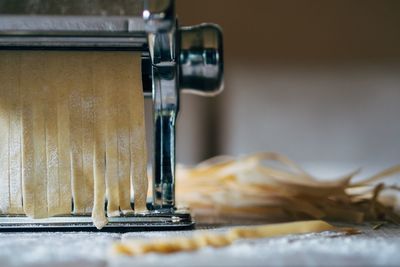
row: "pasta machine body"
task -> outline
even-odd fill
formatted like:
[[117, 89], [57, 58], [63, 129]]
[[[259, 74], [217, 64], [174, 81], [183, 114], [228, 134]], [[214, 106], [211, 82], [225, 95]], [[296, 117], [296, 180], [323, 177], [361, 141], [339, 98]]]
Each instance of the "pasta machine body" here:
[[[208, 96], [213, 96], [221, 91], [223, 82], [223, 58], [222, 35], [220, 28], [213, 24], [203, 24], [192, 27], [179, 27], [175, 14], [175, 2], [171, 0], [151, 0], [105, 1], [97, 0], [83, 1], [79, 0], [63, 1], [42, 0], [33, 2], [28, 0], [22, 0], [17, 3], [8, 0], [0, 2], [0, 50], [10, 49], [27, 50], [91, 50], [136, 51], [142, 53], [142, 77], [144, 96], [152, 98], [153, 106], [154, 139], [153, 148], [153, 199], [149, 206], [150, 212], [146, 215], [136, 215], [124, 217], [110, 218], [110, 223], [103, 229], [143, 229], [181, 227], [189, 227], [194, 224], [189, 212], [177, 210], [175, 206], [175, 149], [176, 137], [175, 132], [176, 120], [179, 109], [179, 95], [181, 91]], [[6, 215], [0, 217], [0, 230], [53, 229], [61, 230], [82, 229], [94, 229], [89, 216], [66, 216], [37, 220], [30, 219], [24, 216]]]

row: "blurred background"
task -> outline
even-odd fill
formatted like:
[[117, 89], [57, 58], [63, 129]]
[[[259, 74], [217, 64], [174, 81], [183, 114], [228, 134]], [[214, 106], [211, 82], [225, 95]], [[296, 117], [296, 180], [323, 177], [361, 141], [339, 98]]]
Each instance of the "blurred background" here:
[[317, 0], [289, 1], [252, 0], [248, 1], [177, 0], [177, 11], [181, 25], [190, 25], [205, 22], [213, 22], [221, 25], [224, 31], [225, 65], [225, 91], [216, 98], [204, 98], [183, 94], [181, 112], [178, 122], [178, 162], [192, 164], [218, 154], [241, 155], [258, 151], [275, 151], [285, 154], [296, 161], [317, 170], [339, 165], [346, 169], [363, 166], [367, 169], [387, 167], [400, 161], [400, 1], [363, 1], [351, 0], [321, 1]]
[[[213, 22], [222, 26], [224, 32], [225, 64], [225, 91], [216, 98], [205, 98], [189, 95], [182, 95], [181, 113], [178, 122], [177, 156], [180, 163], [194, 164], [209, 157], [222, 154], [239, 155], [261, 151], [274, 151], [282, 153], [307, 166], [337, 170], [337, 166], [342, 166], [346, 169], [363, 166], [380, 169], [400, 162], [400, 0], [299, 0], [175, 0], [180, 25], [192, 25], [204, 22]], [[132, 14], [142, 2], [135, 0], [0, 0], [0, 10], [8, 10], [12, 13], [42, 13], [47, 10], [76, 15], [82, 9], [93, 14], [106, 9], [113, 15]], [[151, 101], [147, 101], [147, 123], [151, 137]], [[125, 10], [120, 10], [119, 5], [131, 7]]]

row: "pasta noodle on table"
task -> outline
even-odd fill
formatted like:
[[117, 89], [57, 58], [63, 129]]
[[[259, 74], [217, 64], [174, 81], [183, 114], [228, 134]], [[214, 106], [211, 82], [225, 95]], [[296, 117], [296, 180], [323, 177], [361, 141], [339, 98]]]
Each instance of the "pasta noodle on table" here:
[[273, 224], [257, 226], [239, 227], [234, 227], [223, 234], [207, 233], [198, 234], [191, 237], [171, 238], [144, 240], [127, 239], [120, 242], [115, 243], [112, 248], [112, 252], [117, 255], [133, 256], [137, 256], [149, 253], [156, 253], [167, 254], [176, 252], [197, 250], [208, 246], [215, 247], [222, 247], [230, 245], [237, 240], [242, 239], [251, 239], [266, 238], [292, 234], [299, 234], [320, 232], [329, 231], [334, 231], [341, 232], [345, 234], [358, 234], [357, 230], [349, 228], [341, 228], [335, 227], [323, 221], [305, 221], [286, 223]]

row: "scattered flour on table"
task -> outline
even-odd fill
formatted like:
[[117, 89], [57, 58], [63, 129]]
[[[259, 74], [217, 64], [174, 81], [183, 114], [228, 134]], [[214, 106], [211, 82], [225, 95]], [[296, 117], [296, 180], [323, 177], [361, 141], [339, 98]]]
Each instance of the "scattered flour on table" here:
[[120, 238], [120, 234], [102, 233], [60, 233], [56, 232], [52, 233], [0, 233], [0, 267], [17, 266], [86, 266], [106, 266], [106, 252], [111, 243]]
[[[240, 240], [230, 246], [218, 249], [206, 248], [193, 252], [186, 252], [169, 255], [150, 254], [139, 257], [129, 257], [119, 256], [109, 263], [114, 267], [133, 266], [159, 266], [161, 262], [163, 266], [278, 266], [391, 266], [400, 264], [400, 240], [399, 235], [393, 238], [372, 236], [367, 233], [362, 235], [348, 236], [331, 232], [313, 234], [293, 235], [284, 237], [268, 238], [256, 240]], [[131, 233], [123, 236], [121, 240], [133, 238], [149, 238], [149, 235], [141, 233]], [[150, 233], [150, 238], [162, 238], [168, 235], [167, 233]], [[180, 232], [177, 236], [187, 236], [193, 234], [192, 232]]]
[[[372, 231], [368, 230], [363, 234], [350, 236], [329, 232], [252, 240], [240, 240], [230, 246], [216, 249], [208, 247], [195, 252], [185, 252], [168, 255], [150, 254], [138, 257], [131, 257], [111, 255], [109, 249], [113, 242], [119, 240], [160, 238], [189, 236], [202, 233], [206, 230], [159, 232], [136, 232], [124, 234], [94, 233], [0, 233], [0, 267], [24, 266], [101, 267], [110, 266], [114, 267], [133, 266], [228, 266], [366, 266], [391, 266], [400, 264], [400, 229], [396, 227], [384, 227], [385, 230]], [[221, 228], [210, 231], [223, 233], [227, 228]], [[381, 231], [382, 235], [377, 235]]]

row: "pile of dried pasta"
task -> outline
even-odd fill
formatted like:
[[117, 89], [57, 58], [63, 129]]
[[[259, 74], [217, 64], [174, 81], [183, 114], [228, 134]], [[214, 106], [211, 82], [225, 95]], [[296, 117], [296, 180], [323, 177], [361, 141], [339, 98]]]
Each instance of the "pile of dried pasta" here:
[[371, 177], [356, 182], [352, 182], [358, 171], [331, 181], [323, 181], [314, 177], [284, 156], [274, 153], [258, 153], [238, 159], [227, 157], [217, 157], [204, 162], [193, 168], [177, 167], [177, 203], [189, 205], [199, 222], [217, 222], [272, 221], [310, 219], [322, 219], [356, 223], [360, 223], [367, 220], [386, 220], [400, 224], [400, 217], [394, 212], [395, 198], [381, 195], [385, 189], [397, 189], [377, 182], [387, 177], [400, 173], [400, 164]]

